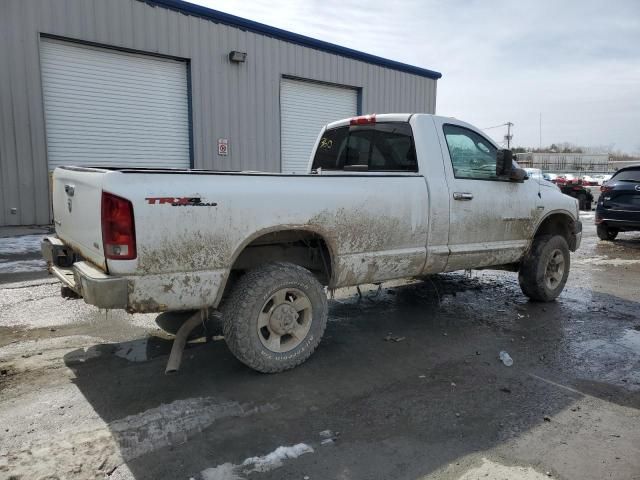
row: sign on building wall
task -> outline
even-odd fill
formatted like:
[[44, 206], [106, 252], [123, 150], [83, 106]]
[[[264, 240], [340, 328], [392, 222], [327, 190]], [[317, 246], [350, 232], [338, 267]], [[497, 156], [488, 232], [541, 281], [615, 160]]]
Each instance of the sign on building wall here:
[[223, 138], [219, 138], [221, 139], [218, 139], [218, 155], [225, 156], [229, 155], [228, 154], [228, 139]]

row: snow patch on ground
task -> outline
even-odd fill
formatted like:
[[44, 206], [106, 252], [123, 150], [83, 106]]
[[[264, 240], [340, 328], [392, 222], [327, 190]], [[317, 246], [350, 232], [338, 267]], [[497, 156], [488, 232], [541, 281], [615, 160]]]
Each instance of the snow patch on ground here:
[[41, 241], [48, 235], [43, 235], [27, 235], [21, 236], [0, 238], [0, 255], [18, 255], [22, 254], [35, 253], [40, 251], [40, 247]]
[[623, 266], [636, 264], [640, 264], [640, 259], [627, 259], [611, 258], [604, 256], [596, 256], [587, 258], [573, 260], [572, 263], [577, 264], [585, 265], [602, 266]]
[[[81, 422], [63, 422], [48, 430], [58, 432], [48, 436], [34, 437], [26, 435], [14, 439], [0, 450], [0, 464], [20, 478], [44, 478], [54, 471], [61, 478], [101, 478], [104, 472], [118, 471], [118, 478], [130, 479], [130, 472], [124, 463], [153, 451], [174, 444], [181, 444], [222, 418], [249, 416], [256, 413], [275, 410], [275, 406], [269, 404], [257, 407], [209, 397], [200, 397], [174, 401], [106, 424], [95, 414]], [[15, 409], [0, 413], [0, 417], [11, 418], [15, 416]], [[60, 421], [58, 416], [49, 414], [44, 418], [48, 421]], [[84, 465], [84, 475], [77, 475], [79, 466]]]
[[483, 457], [482, 464], [469, 470], [457, 479], [460, 480], [495, 479], [524, 480], [538, 480], [549, 479], [548, 475], [536, 471], [530, 467], [508, 466], [497, 463]]
[[190, 435], [203, 430], [211, 425], [217, 420], [222, 418], [247, 416], [259, 411], [272, 410], [271, 406], [254, 408], [249, 408], [236, 402], [221, 402], [217, 399], [211, 397], [177, 400], [168, 404], [164, 404], [136, 415], [132, 415], [110, 423], [109, 427], [120, 448], [120, 452], [125, 459], [133, 459], [160, 448], [173, 444], [185, 443]]
[[[202, 480], [243, 480], [243, 477], [239, 476], [237, 473], [238, 466], [234, 465], [230, 463], [225, 463], [213, 468], [209, 468], [201, 472]], [[193, 477], [189, 480], [195, 480]]]
[[45, 260], [41, 259], [21, 260], [13, 261], [9, 261], [0, 259], [0, 273], [20, 273], [29, 272], [46, 271], [46, 264]]
[[241, 480], [244, 478], [241, 473], [247, 475], [256, 472], [264, 473], [282, 467], [285, 461], [289, 459], [295, 459], [302, 455], [315, 452], [312, 447], [304, 443], [300, 443], [292, 446], [281, 446], [267, 455], [261, 456], [250, 457], [246, 459], [239, 465], [234, 465], [230, 463], [225, 463], [212, 468], [205, 469], [201, 473], [202, 480]]

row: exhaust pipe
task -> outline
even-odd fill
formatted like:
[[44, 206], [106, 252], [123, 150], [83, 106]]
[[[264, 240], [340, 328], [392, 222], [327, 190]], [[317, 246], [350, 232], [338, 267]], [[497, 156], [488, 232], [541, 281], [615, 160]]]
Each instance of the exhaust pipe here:
[[202, 309], [197, 311], [190, 317], [183, 324], [176, 333], [175, 337], [165, 371], [166, 375], [175, 373], [179, 370], [185, 346], [188, 338], [193, 329], [200, 325], [204, 325], [208, 309]]

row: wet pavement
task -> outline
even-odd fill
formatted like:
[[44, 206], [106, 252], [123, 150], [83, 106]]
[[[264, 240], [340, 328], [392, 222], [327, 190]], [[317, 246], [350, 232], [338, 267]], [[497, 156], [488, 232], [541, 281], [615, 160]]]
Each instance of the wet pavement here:
[[[178, 376], [163, 375], [172, 338], [157, 326], [155, 316], [100, 311], [77, 300], [64, 300], [58, 296], [59, 286], [46, 277], [0, 285], [0, 478], [225, 479], [464, 479], [487, 478], [640, 479], [640, 233], [626, 233], [614, 242], [599, 242], [589, 213], [582, 215], [586, 230], [582, 248], [572, 256], [572, 269], [566, 290], [555, 303], [530, 303], [521, 293], [514, 273], [488, 271], [439, 275], [423, 281], [388, 283], [379, 291], [365, 287], [362, 299], [352, 290], [339, 291], [330, 302], [330, 318], [325, 337], [316, 353], [299, 368], [277, 375], [260, 375], [237, 362], [220, 339], [206, 343], [201, 339], [189, 345]], [[515, 363], [508, 368], [498, 359], [499, 351], [508, 351]]]

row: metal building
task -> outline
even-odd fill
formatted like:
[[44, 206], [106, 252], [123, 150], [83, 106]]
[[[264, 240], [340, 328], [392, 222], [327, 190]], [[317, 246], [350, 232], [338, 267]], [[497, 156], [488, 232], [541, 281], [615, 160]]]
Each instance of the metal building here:
[[49, 224], [49, 171], [59, 165], [182, 167], [231, 170], [298, 171], [304, 167], [320, 126], [330, 121], [362, 113], [403, 112], [434, 112], [439, 73], [370, 55], [177, 0], [2, 0], [0, 10], [0, 225]]

